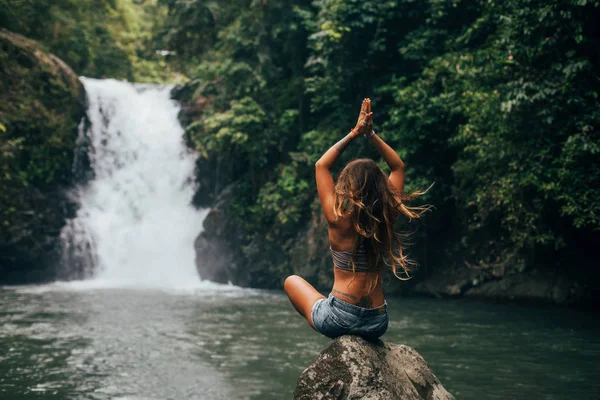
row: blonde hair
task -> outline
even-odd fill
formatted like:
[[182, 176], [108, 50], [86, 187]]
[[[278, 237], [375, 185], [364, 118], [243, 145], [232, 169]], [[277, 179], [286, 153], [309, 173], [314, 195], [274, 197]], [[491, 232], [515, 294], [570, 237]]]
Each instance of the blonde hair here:
[[[407, 280], [411, 278], [410, 273], [416, 266], [415, 262], [410, 259], [403, 253], [407, 246], [399, 239], [408, 237], [410, 235], [394, 232], [394, 225], [397, 215], [402, 214], [411, 220], [420, 218], [423, 213], [429, 210], [430, 206], [410, 207], [404, 203], [424, 194], [427, 190], [406, 194], [398, 193], [388, 182], [387, 176], [372, 159], [357, 159], [347, 164], [341, 172], [335, 185], [334, 216], [338, 219], [349, 217], [354, 230], [360, 237], [352, 253], [351, 264], [353, 271], [355, 271], [354, 255], [361, 241], [364, 242], [369, 261], [369, 271], [378, 273], [382, 264], [386, 265], [399, 280]], [[377, 283], [376, 279], [369, 290], [373, 290]]]

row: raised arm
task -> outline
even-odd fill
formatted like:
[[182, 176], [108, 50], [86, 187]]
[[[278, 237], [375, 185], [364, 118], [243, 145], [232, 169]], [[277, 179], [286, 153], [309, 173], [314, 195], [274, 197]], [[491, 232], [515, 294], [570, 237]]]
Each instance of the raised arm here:
[[376, 134], [373, 134], [369, 140], [384, 159], [391, 171], [388, 180], [389, 184], [401, 194], [404, 188], [404, 181], [405, 177], [404, 164], [396, 152]]
[[[403, 192], [405, 176], [404, 167], [404, 163], [394, 149], [393, 149], [378, 136], [375, 133], [372, 129], [372, 118], [368, 127], [370, 133], [366, 135], [375, 148], [384, 159], [391, 171], [388, 180], [389, 184], [401, 194]], [[367, 112], [372, 116], [370, 101], [369, 99], [367, 106]]]
[[367, 127], [372, 126], [370, 108], [370, 100], [364, 98], [356, 126], [345, 137], [329, 148], [315, 164], [315, 174], [318, 192], [322, 207], [326, 218], [329, 223], [333, 223], [336, 220], [333, 214], [334, 192], [334, 182], [330, 171], [336, 161], [340, 155], [358, 135], [363, 134], [370, 128]]

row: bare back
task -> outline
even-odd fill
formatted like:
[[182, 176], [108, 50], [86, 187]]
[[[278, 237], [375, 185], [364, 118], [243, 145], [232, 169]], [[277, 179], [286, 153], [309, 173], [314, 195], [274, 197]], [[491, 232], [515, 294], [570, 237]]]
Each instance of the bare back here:
[[[382, 290], [382, 272], [353, 272], [334, 267], [334, 282], [332, 294], [340, 299], [352, 304], [358, 305], [365, 308], [375, 308], [384, 304], [384, 296]], [[341, 251], [354, 249], [355, 243], [359, 240], [359, 236], [354, 230], [348, 217], [329, 225], [328, 229], [330, 245], [332, 249]], [[372, 285], [373, 279], [377, 279], [377, 284], [373, 290], [369, 291]]]

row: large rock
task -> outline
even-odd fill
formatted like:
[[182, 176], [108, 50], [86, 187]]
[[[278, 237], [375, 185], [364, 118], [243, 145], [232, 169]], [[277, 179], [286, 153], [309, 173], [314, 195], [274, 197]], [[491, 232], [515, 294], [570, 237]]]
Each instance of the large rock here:
[[239, 242], [236, 241], [236, 234], [235, 229], [229, 221], [225, 214], [225, 206], [232, 193], [232, 186], [229, 186], [222, 192], [216, 205], [212, 207], [204, 221], [203, 226], [203, 230], [196, 239], [194, 245], [196, 256], [195, 262], [197, 270], [201, 278], [207, 280], [220, 283], [225, 283], [232, 282], [239, 284], [236, 273], [239, 264], [243, 263], [243, 257], [240, 250]]
[[511, 274], [505, 272], [505, 268], [489, 268], [485, 269], [462, 266], [437, 271], [423, 281], [418, 282], [412, 289], [412, 293], [423, 295], [428, 295], [448, 297], [468, 297], [489, 300], [496, 300], [564, 304], [581, 304], [592, 301], [587, 297], [585, 287], [567, 275], [568, 271], [546, 268], [539, 268]]
[[246, 287], [267, 288], [282, 287], [283, 280], [278, 272], [278, 267], [284, 263], [286, 255], [279, 246], [274, 245], [274, 240], [262, 237], [249, 242], [245, 239], [243, 230], [227, 216], [228, 208], [231, 198], [237, 195], [237, 184], [233, 183], [225, 188], [217, 198], [217, 203], [211, 209], [204, 221], [203, 230], [195, 240], [196, 264], [197, 270], [201, 278], [221, 283], [231, 282], [236, 285]]
[[[87, 166], [86, 157], [75, 157], [78, 138], [78, 125], [85, 120], [85, 91], [76, 74], [60, 59], [44, 50], [39, 43], [0, 28], [0, 283], [13, 283], [36, 282], [53, 279], [61, 256], [60, 233], [66, 219], [74, 215], [77, 205], [68, 195], [68, 191], [78, 179], [86, 179], [76, 174]], [[75, 161], [81, 162], [83, 166], [75, 165]]]
[[370, 343], [357, 336], [344, 336], [335, 340], [328, 348], [321, 352], [317, 360], [300, 375], [294, 396], [294, 400], [344, 400], [348, 399], [379, 400], [450, 400], [454, 398], [442, 385], [421, 356], [413, 349], [407, 346], [379, 342]]

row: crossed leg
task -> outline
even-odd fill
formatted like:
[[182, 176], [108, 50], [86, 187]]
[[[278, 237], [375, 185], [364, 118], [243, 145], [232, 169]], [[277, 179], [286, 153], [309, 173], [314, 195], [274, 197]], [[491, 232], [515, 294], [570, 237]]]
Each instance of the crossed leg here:
[[290, 275], [284, 282], [284, 289], [294, 307], [300, 314], [306, 318], [310, 326], [314, 328], [311, 312], [313, 306], [316, 301], [325, 297], [320, 293], [310, 284], [305, 280], [299, 276], [295, 275]]

